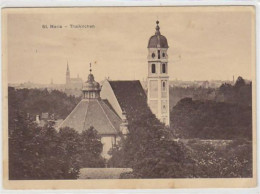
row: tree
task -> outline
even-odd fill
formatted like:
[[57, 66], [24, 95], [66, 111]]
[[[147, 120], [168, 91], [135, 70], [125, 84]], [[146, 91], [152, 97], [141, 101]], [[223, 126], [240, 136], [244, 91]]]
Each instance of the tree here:
[[172, 136], [168, 128], [158, 121], [153, 114], [147, 114], [134, 121], [129, 125], [129, 129], [130, 133], [128, 135], [123, 141], [121, 146], [115, 150], [112, 151], [112, 157], [110, 160], [110, 162], [121, 167], [133, 167], [133, 173], [131, 177], [140, 178], [160, 178], [181, 177], [185, 176], [185, 172], [184, 167], [190, 160], [185, 154], [182, 146], [174, 141], [173, 142]]
[[35, 119], [35, 115], [39, 115], [44, 112], [48, 112], [50, 114], [54, 114], [57, 119], [64, 119], [72, 110], [78, 103], [80, 99], [73, 96], [68, 96], [64, 93], [60, 91], [56, 90], [49, 91], [46, 89], [42, 90], [38, 89], [15, 89], [9, 86], [8, 91], [8, 101], [9, 111], [16, 110], [20, 110], [31, 115], [32, 119]]
[[49, 123], [43, 127], [39, 127], [33, 122], [24, 117], [22, 112], [16, 110], [15, 115], [11, 114], [9, 118], [9, 178], [12, 180], [26, 180], [30, 179], [34, 180], [43, 179], [75, 179], [78, 177], [80, 168], [85, 167], [104, 167], [104, 160], [101, 156], [102, 149], [102, 145], [96, 131], [92, 128], [86, 130], [81, 134], [70, 128], [63, 128], [58, 132], [53, 127], [51, 123]]
[[73, 163], [74, 159], [73, 155], [69, 158], [67, 157], [69, 153], [67, 148], [65, 150], [63, 145], [67, 143], [57, 132], [51, 125], [40, 128], [34, 123], [24, 118], [22, 112], [17, 112], [16, 116], [10, 118], [9, 123], [9, 179], [14, 180], [25, 179], [23, 180], [34, 179], [73, 179], [77, 178], [79, 168], [77, 164]]
[[240, 76], [239, 76], [236, 81], [235, 86], [235, 88], [240, 88], [246, 85], [245, 80]]
[[105, 159], [101, 157], [101, 154], [103, 149], [103, 145], [101, 141], [101, 137], [98, 134], [97, 130], [96, 130], [92, 127], [91, 126], [88, 130], [84, 130], [80, 136], [80, 146], [81, 152], [80, 150], [81, 156], [81, 166], [82, 168], [87, 167], [92, 167], [90, 168], [97, 167], [104, 167], [105, 165]]
[[250, 140], [252, 137], [252, 108], [248, 106], [245, 106], [223, 102], [207, 101], [192, 100], [191, 98], [184, 98], [172, 109], [171, 114], [171, 127], [177, 137], [182, 138], [190, 138], [213, 139], [228, 139], [245, 138]]

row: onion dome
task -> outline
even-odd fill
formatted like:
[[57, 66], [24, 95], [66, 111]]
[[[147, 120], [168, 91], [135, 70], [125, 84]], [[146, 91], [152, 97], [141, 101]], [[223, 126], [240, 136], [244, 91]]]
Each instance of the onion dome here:
[[168, 44], [167, 40], [165, 36], [161, 35], [160, 30], [160, 28], [158, 24], [159, 24], [159, 21], [156, 21], [156, 23], [157, 25], [155, 29], [156, 29], [155, 35], [151, 36], [150, 40], [149, 38], [148, 48], [169, 48], [168, 45]]
[[88, 75], [88, 79], [83, 85], [83, 89], [81, 90], [86, 91], [99, 91], [101, 90], [100, 85], [99, 83], [95, 81], [94, 76], [91, 72], [92, 72], [92, 69], [90, 69], [90, 74]]

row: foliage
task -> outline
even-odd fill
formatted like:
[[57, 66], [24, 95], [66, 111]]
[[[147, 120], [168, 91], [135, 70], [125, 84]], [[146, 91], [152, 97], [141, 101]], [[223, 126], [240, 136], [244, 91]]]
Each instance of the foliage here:
[[186, 141], [185, 146], [190, 150], [190, 156], [193, 158], [194, 162], [192, 167], [190, 173], [193, 177], [202, 178], [225, 178], [252, 177], [252, 142], [242, 139], [240, 140], [204, 140]]
[[64, 93], [57, 90], [48, 91], [47, 89], [39, 90], [41, 89], [15, 89], [9, 86], [8, 91], [8, 102], [9, 110], [15, 110], [17, 109], [24, 112], [29, 113], [35, 120], [35, 115], [39, 115], [43, 112], [47, 112], [55, 115], [56, 119], [64, 119], [72, 110], [76, 106], [80, 99], [73, 96], [68, 96]]
[[109, 162], [116, 167], [129, 167], [133, 168], [133, 173], [125, 175], [121, 178], [131, 177], [140, 178], [161, 178], [180, 177], [185, 176], [185, 171], [187, 163], [191, 160], [184, 154], [183, 146], [172, 140], [172, 137], [168, 129], [161, 123], [156, 119], [154, 115], [150, 114], [151, 115], [144, 115], [137, 120], [137, 119], [129, 125], [129, 130], [130, 132], [125, 139], [122, 140], [122, 144], [117, 149], [112, 151], [112, 157]]
[[222, 84], [219, 88], [217, 92], [216, 99], [218, 101], [226, 102], [229, 103], [233, 103], [246, 106], [252, 106], [252, 83], [251, 81], [248, 85], [242, 77], [238, 77], [238, 78], [234, 86], [233, 86], [229, 84]]
[[[95, 130], [91, 128], [85, 131], [81, 134], [79, 134], [74, 130], [70, 128], [64, 128], [57, 132], [52, 126], [52, 124], [45, 125], [44, 127], [39, 127], [34, 123], [24, 117], [24, 114], [18, 111], [14, 112], [16, 113], [10, 115], [9, 120], [9, 179], [13, 180], [17, 180], [21, 179], [25, 180], [32, 179], [76, 179], [78, 176], [79, 170], [82, 166], [94, 167], [92, 166], [104, 167], [104, 162], [100, 155], [102, 151], [102, 144], [99, 139]], [[89, 141], [85, 139], [86, 135], [90, 135], [87, 137]]]
[[101, 167], [105, 167], [105, 159], [101, 157], [101, 154], [103, 150], [103, 145], [101, 142], [101, 137], [98, 135], [97, 130], [96, 130], [92, 127], [91, 126], [88, 130], [84, 130], [80, 135], [79, 144], [82, 161], [81, 162], [81, 167], [84, 168], [89, 167], [87, 168]]
[[249, 106], [253, 105], [252, 104], [252, 84], [251, 82], [247, 83], [246, 82], [241, 76], [239, 76], [234, 85], [227, 83], [222, 84], [219, 88], [212, 88], [196, 87], [192, 86], [188, 87], [169, 87], [170, 109], [171, 109], [182, 99], [187, 97], [191, 98], [195, 100], [201, 100], [203, 101], [208, 100], [212, 100], [220, 102], [224, 102]]
[[171, 127], [177, 137], [184, 138], [190, 138], [213, 139], [226, 139], [245, 138], [252, 139], [252, 108], [249, 106], [243, 106], [236, 104], [232, 104], [223, 102], [207, 101], [195, 101], [190, 98], [184, 98], [172, 109], [170, 117], [171, 117]]
[[186, 97], [189, 97], [198, 100], [214, 100], [215, 98], [215, 93], [216, 89], [212, 88], [195, 87], [189, 86], [191, 87], [178, 87], [174, 86], [176, 87], [170, 87], [169, 90], [170, 108], [170, 111], [178, 102], [178, 101]]

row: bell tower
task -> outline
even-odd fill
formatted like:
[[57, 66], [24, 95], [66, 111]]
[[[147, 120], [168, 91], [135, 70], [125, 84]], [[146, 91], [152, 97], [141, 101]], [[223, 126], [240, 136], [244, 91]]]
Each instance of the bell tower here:
[[168, 47], [167, 39], [160, 33], [159, 21], [156, 21], [156, 28], [155, 34], [149, 39], [148, 48], [148, 75], [147, 80], [148, 94], [147, 98], [149, 107], [159, 120], [164, 123], [168, 126], [170, 125], [169, 102], [169, 86], [168, 63], [168, 57], [167, 53]]

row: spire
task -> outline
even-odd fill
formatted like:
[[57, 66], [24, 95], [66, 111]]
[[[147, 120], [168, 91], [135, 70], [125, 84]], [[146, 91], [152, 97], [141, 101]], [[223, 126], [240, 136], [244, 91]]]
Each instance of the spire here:
[[67, 72], [69, 72], [69, 68], [68, 61], [67, 62]]
[[160, 35], [160, 31], [159, 22], [157, 19], [156, 23], [157, 25], [155, 29], [156, 29], [155, 35]]

